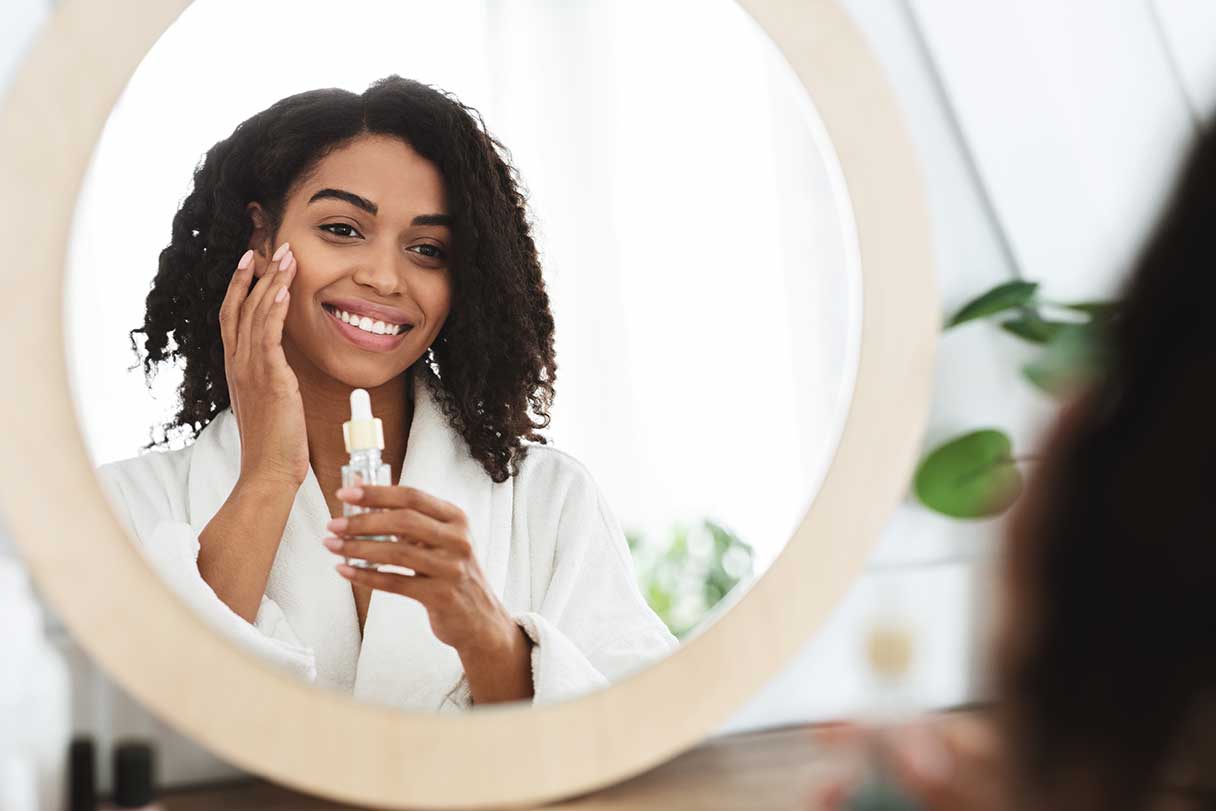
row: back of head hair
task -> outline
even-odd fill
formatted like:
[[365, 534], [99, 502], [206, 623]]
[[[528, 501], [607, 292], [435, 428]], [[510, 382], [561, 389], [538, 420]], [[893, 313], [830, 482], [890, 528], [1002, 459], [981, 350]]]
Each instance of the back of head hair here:
[[[1108, 333], [1109, 367], [1074, 406], [1075, 413], [1050, 447], [1036, 489], [1036, 508], [1010, 553], [1025, 561], [1033, 652], [1008, 677], [1006, 687], [1021, 734], [1016, 737], [1022, 779], [1043, 797], [1067, 797], [1070, 808], [1142, 808], [1155, 791], [1176, 790], [1194, 794], [1195, 786], [1177, 786], [1181, 765], [1201, 761], [1215, 751], [1216, 728], [1202, 729], [1216, 685], [1216, 335], [1216, 319], [1209, 310], [1216, 297], [1216, 138], [1210, 131], [1197, 140], [1182, 166], [1167, 208], [1137, 258]], [[1216, 760], [1207, 760], [1209, 789], [1215, 787]]]

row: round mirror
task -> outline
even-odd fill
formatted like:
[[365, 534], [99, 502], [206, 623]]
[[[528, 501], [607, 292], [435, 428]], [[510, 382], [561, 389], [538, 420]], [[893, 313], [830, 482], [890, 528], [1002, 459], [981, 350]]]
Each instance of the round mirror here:
[[[197, 0], [162, 35], [131, 77], [96, 146], [73, 217], [64, 324], [76, 408], [91, 457], [152, 567], [222, 633], [312, 683], [406, 710], [453, 710], [513, 699], [548, 703], [604, 686], [673, 651], [728, 606], [772, 563], [808, 508], [839, 439], [850, 397], [861, 323], [856, 238], [840, 168], [811, 100], [776, 46], [738, 5], [722, 0], [695, 6], [683, 3], [529, 4], [359, 2], [345, 8], [347, 18], [379, 21], [365, 36], [336, 39], [325, 5]], [[376, 462], [391, 486], [415, 488], [438, 503], [415, 504], [388, 492], [381, 532], [332, 533], [325, 524], [348, 510], [335, 492], [360, 464], [343, 439], [354, 388], [365, 388], [380, 423]], [[273, 308], [274, 250], [290, 243], [290, 296]], [[412, 543], [371, 546], [371, 560], [322, 541], [391, 534]], [[502, 146], [499, 155], [465, 153], [482, 125]], [[245, 248], [261, 250], [240, 291], [229, 283]], [[510, 199], [485, 183], [486, 172], [515, 172]], [[341, 575], [334, 564], [365, 561], [383, 576]], [[463, 531], [473, 550], [462, 566], [450, 545]], [[400, 54], [400, 31], [428, 32]], [[210, 84], [228, 89], [201, 97], [181, 90]], [[295, 477], [280, 478], [283, 455], [297, 459]], [[237, 322], [225, 333], [220, 315], [228, 302]], [[212, 58], [221, 39], [240, 59]], [[682, 58], [670, 60], [666, 44], [679, 37]], [[273, 29], [285, 47], [259, 47]], [[530, 666], [532, 685], [511, 675]]]
[[[30, 188], [66, 190], [37, 200], [60, 229], [21, 248], [4, 274], [10, 300], [56, 302], [61, 325], [15, 310], [3, 361], [13, 379], [31, 379], [30, 341], [62, 350], [61, 373], [23, 387], [8, 409], [4, 504], [36, 579], [85, 647], [133, 693], [221, 755], [281, 782], [344, 800], [402, 807], [472, 807], [547, 800], [624, 778], [692, 744], [778, 668], [842, 596], [910, 472], [928, 399], [936, 315], [925, 217], [912, 153], [880, 71], [834, 3], [420, 3], [354, 2], [342, 11], [300, 2], [129, 3], [100, 13], [86, 3], [67, 4], [29, 60], [4, 115], [32, 121], [33, 91], [79, 111], [58, 147], [8, 127], [6, 159], [28, 183], [2, 195], [8, 213], [29, 218]], [[63, 521], [48, 529], [40, 464], [80, 496]], [[104, 19], [118, 37], [83, 81], [81, 39]], [[486, 779], [453, 782], [457, 762]], [[644, 718], [656, 731], [641, 741], [630, 730]]]

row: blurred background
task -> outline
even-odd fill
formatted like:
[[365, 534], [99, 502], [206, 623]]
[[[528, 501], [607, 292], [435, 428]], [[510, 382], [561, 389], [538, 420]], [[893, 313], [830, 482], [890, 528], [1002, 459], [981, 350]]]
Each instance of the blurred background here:
[[[1216, 105], [1216, 5], [1196, 0], [1077, 0], [1071, 3], [940, 0], [839, 0], [865, 36], [893, 86], [923, 167], [943, 313], [949, 313], [993, 286], [1020, 279], [1039, 283], [1042, 295], [1060, 302], [1109, 298], [1162, 199], [1182, 146]], [[1003, 518], [956, 520], [926, 508], [910, 494], [889, 523], [863, 577], [795, 660], [721, 728], [723, 733], [840, 717], [861, 706], [867, 682], [860, 650], [868, 622], [894, 598], [917, 637], [912, 680], [918, 699], [929, 707], [955, 706], [985, 698], [978, 654], [989, 607], [985, 582]], [[688, 521], [677, 527], [650, 517], [642, 506], [621, 508], [638, 519], [627, 527], [648, 598], [677, 631], [730, 589], [735, 574], [778, 551], [752, 548], [748, 537], [773, 537], [769, 526], [795, 521], [798, 497], [819, 474], [803, 457], [783, 457], [786, 468], [754, 464], [775, 487], [787, 487], [790, 514], [715, 523], [709, 507], [738, 498], [734, 515], [746, 516], [747, 495], [715, 493], [707, 471], [691, 468], [663, 472], [664, 493], [707, 494], [679, 505]], [[966, 431], [999, 426], [1023, 452], [1033, 447], [1056, 403], [1017, 372], [1036, 351], [1016, 336], [977, 321], [942, 335], [926, 450]], [[187, 782], [237, 773], [148, 714], [95, 669], [48, 609], [47, 632], [69, 661], [73, 687], [72, 726], [106, 741], [129, 734], [153, 737], [159, 743], [164, 783]], [[44, 0], [8, 0], [7, 26], [0, 32], [0, 82], [6, 81], [53, 4]], [[526, 4], [532, 19], [514, 20], [552, 34], [595, 21], [595, 3], [581, 13], [557, 2]], [[603, 482], [621, 505], [643, 505], [646, 484], [604, 467]], [[695, 377], [707, 402], [738, 404], [734, 379], [700, 369]], [[596, 471], [596, 436], [572, 423], [563, 440]], [[761, 50], [727, 61], [723, 77], [763, 68]], [[487, 47], [491, 47], [508, 3], [485, 2]], [[798, 426], [815, 407], [790, 389], [786, 424]], [[594, 414], [594, 381], [570, 386], [580, 411]], [[692, 13], [692, 3], [648, 3], [637, 14]], [[611, 364], [622, 360], [585, 341], [570, 352]], [[518, 114], [542, 129], [564, 125], [551, 110]], [[621, 296], [621, 289], [565, 287], [561, 296]], [[682, 613], [673, 608], [679, 593], [701, 593], [700, 608]], [[638, 64], [626, 87], [645, 93], [648, 66]], [[632, 393], [603, 404], [604, 419], [624, 412]], [[600, 25], [589, 40], [606, 45], [624, 32]], [[603, 169], [624, 180], [649, 168], [637, 164]], [[679, 83], [651, 90], [657, 98], [681, 99]], [[0, 554], [17, 555], [0, 518]], [[554, 255], [572, 257], [579, 246], [554, 246]], [[520, 131], [516, 140], [543, 143], [543, 137]], [[647, 228], [648, 205], [637, 212], [640, 228]], [[694, 576], [674, 584], [672, 567]], [[722, 2], [720, 22], [738, 11]], [[579, 344], [577, 324], [570, 326], [570, 344]], [[150, 240], [168, 237], [168, 221]], [[134, 211], [127, 227], [148, 220]], [[639, 446], [659, 439], [638, 434]], [[579, 375], [574, 360], [562, 372]], [[658, 373], [646, 386], [664, 385]]]

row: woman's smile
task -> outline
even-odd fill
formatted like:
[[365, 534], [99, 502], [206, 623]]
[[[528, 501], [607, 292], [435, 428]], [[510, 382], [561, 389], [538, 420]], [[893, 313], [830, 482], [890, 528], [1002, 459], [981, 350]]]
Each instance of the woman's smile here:
[[[326, 303], [322, 308], [326, 314], [326, 320], [332, 323], [339, 335], [357, 347], [371, 351], [384, 352], [391, 351], [399, 347], [414, 327], [409, 324], [401, 324], [397, 334], [378, 334], [342, 320], [337, 310]], [[369, 318], [364, 317], [359, 321], [370, 328], [374, 323]], [[386, 330], [396, 328], [385, 325]]]

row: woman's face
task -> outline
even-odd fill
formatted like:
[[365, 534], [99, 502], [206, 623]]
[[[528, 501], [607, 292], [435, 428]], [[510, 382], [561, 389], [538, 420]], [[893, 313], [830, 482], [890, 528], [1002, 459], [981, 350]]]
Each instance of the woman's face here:
[[[273, 243], [261, 224], [265, 221], [257, 202], [249, 205], [256, 224], [254, 242], [271, 254], [282, 242], [289, 242], [298, 266], [284, 323], [283, 349], [295, 372], [307, 374], [310, 366], [347, 386], [373, 388], [400, 375], [427, 351], [443, 326], [451, 306], [450, 258], [453, 243], [442, 174], [402, 140], [385, 136], [364, 136], [325, 157], [310, 176], [302, 179], [290, 193], [279, 232]], [[340, 309], [352, 316], [385, 322], [385, 334], [370, 333], [341, 320]]]

